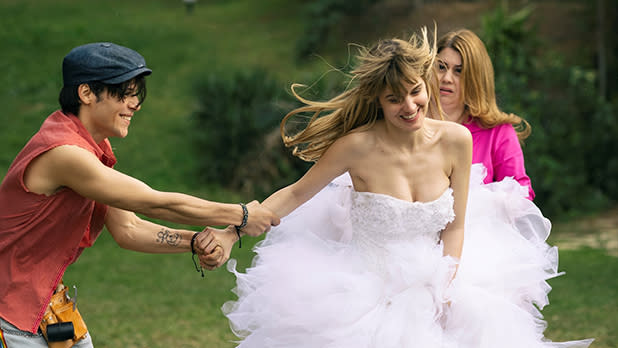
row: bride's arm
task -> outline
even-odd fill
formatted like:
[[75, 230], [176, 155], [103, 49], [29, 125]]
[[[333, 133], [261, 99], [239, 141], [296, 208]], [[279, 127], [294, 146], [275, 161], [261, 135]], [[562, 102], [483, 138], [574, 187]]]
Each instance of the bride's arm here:
[[470, 132], [462, 126], [456, 125], [452, 129], [452, 134], [448, 134], [447, 158], [449, 158], [452, 165], [450, 180], [454, 198], [454, 207], [455, 219], [441, 232], [441, 237], [444, 247], [444, 255], [448, 255], [460, 259], [463, 246], [465, 217], [472, 155], [472, 140]]
[[277, 191], [262, 202], [263, 206], [269, 209], [273, 212], [280, 218], [285, 216], [310, 199], [335, 178], [349, 170], [349, 165], [354, 157], [354, 140], [357, 136], [348, 135], [339, 139], [332, 144], [315, 164], [297, 181], [292, 184]]
[[[263, 202], [262, 206], [269, 209], [280, 218], [284, 217], [311, 198], [334, 179], [347, 171], [354, 158], [358, 158], [360, 151], [357, 143], [359, 136], [350, 134], [339, 139], [332, 144], [315, 164], [296, 182], [275, 192]], [[206, 254], [202, 250], [199, 236], [198, 241], [200, 255], [199, 259], [203, 267], [211, 270], [219, 267], [227, 261], [230, 256], [231, 249], [238, 239], [239, 235], [243, 235], [244, 233], [237, 234], [233, 227], [229, 227], [224, 231], [213, 231], [214, 237], [213, 245], [219, 245], [221, 249], [215, 248], [218, 252]]]
[[[279, 217], [285, 216], [311, 198], [335, 178], [349, 170], [349, 164], [358, 152], [358, 147], [351, 138], [359, 138], [355, 136], [346, 136], [334, 142], [321, 157], [305, 174], [301, 179], [290, 185], [275, 192], [261, 204]], [[221, 231], [214, 234], [215, 244], [220, 245], [222, 249], [220, 253], [203, 254], [200, 258], [201, 264], [210, 270], [220, 266], [227, 261], [234, 243], [239, 239], [235, 230], [228, 228], [226, 232]]]

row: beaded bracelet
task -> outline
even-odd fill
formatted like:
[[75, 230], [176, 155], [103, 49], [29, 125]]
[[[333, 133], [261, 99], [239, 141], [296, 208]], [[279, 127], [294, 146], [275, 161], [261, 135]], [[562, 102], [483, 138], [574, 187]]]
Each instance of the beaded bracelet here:
[[242, 208], [243, 212], [243, 216], [241, 224], [235, 226], [235, 229], [238, 236], [239, 246], [240, 249], [242, 246], [240, 231], [243, 228], [247, 225], [248, 217], [248, 210], [245, 204], [243, 203], [239, 203]]
[[204, 277], [204, 273], [203, 269], [200, 264], [199, 266], [195, 259], [196, 251], [195, 253], [194, 246], [195, 240], [198, 235], [201, 232], [197, 232], [192, 236], [190, 244], [192, 255], [192, 260], [195, 266], [197, 272], [201, 272], [201, 276]]

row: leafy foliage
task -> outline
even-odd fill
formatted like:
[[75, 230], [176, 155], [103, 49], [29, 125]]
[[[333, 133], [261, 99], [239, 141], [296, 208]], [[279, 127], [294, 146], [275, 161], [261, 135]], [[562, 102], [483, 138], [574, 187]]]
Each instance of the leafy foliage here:
[[284, 113], [282, 110], [290, 109], [291, 98], [283, 93], [284, 89], [261, 68], [248, 71], [235, 73], [232, 77], [212, 74], [196, 88], [199, 107], [193, 116], [195, 123], [194, 139], [202, 155], [199, 159], [200, 180], [209, 183], [216, 183], [225, 187], [251, 195], [261, 196], [272, 192], [274, 188], [280, 187], [296, 179], [308, 167], [303, 162], [292, 157], [283, 145], [279, 133], [278, 125]]
[[555, 53], [541, 50], [541, 43], [535, 39], [534, 30], [527, 25], [532, 8], [528, 7], [509, 15], [504, 8], [500, 7], [483, 18], [483, 39], [492, 58], [496, 74], [496, 90], [502, 109], [518, 114], [526, 119], [532, 126], [532, 135], [527, 140], [524, 149], [527, 169], [533, 181], [533, 186], [537, 194], [536, 201], [548, 215], [582, 213], [601, 208], [610, 200], [618, 199], [616, 184], [607, 178], [618, 176], [616, 155], [618, 148], [618, 128], [615, 118], [615, 107], [598, 96], [595, 72], [576, 66], [567, 67]]
[[296, 45], [297, 58], [301, 60], [306, 58], [312, 54], [328, 40], [331, 29], [341, 21], [343, 17], [364, 12], [371, 5], [379, 0], [358, 0], [354, 1], [344, 0], [319, 0], [307, 2], [306, 7], [308, 22], [304, 35], [299, 38]]

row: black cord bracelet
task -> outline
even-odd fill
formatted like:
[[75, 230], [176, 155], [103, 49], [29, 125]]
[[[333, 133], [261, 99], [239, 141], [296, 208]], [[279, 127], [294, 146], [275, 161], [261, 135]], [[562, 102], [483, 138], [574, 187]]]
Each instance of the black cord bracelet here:
[[198, 235], [201, 232], [197, 232], [192, 236], [190, 244], [192, 256], [192, 260], [196, 269], [197, 272], [201, 272], [201, 276], [204, 277], [204, 273], [203, 269], [200, 264], [199, 266], [195, 259], [196, 251], [195, 253], [194, 246], [195, 240]]
[[242, 208], [243, 212], [243, 216], [242, 221], [240, 225], [236, 225], [235, 228], [238, 238], [239, 244], [239, 248], [243, 247], [242, 246], [240, 230], [246, 226], [247, 225], [248, 217], [248, 210], [245, 204], [243, 203], [239, 203]]

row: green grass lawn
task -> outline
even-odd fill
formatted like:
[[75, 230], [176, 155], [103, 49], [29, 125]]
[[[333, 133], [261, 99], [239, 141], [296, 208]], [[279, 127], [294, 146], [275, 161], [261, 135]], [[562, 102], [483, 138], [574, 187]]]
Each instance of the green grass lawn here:
[[543, 312], [548, 323], [547, 336], [555, 340], [568, 340], [586, 338], [596, 338], [593, 348], [607, 348], [618, 347], [618, 327], [616, 323], [618, 316], [618, 258], [607, 254], [605, 250], [586, 248], [575, 250], [560, 250], [560, 264], [559, 269], [567, 274], [550, 281], [553, 289], [550, 295], [550, 303]]

